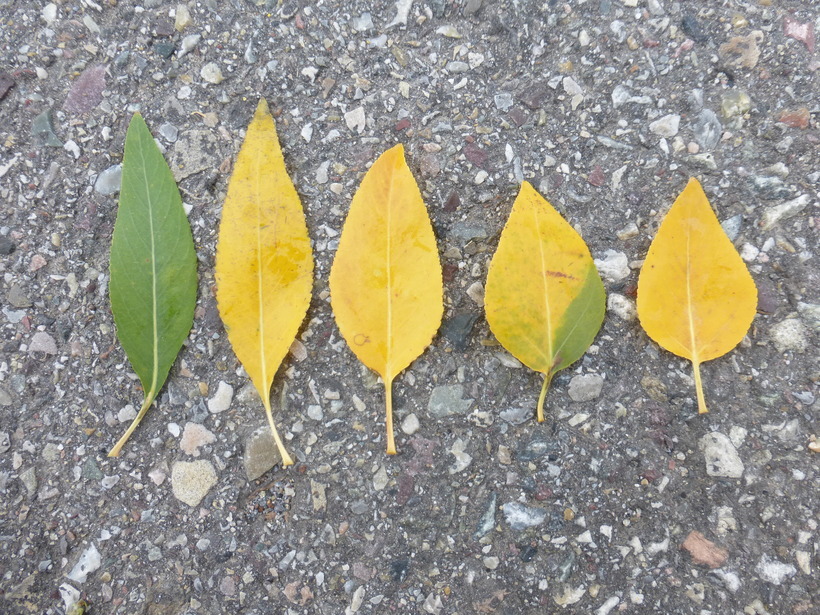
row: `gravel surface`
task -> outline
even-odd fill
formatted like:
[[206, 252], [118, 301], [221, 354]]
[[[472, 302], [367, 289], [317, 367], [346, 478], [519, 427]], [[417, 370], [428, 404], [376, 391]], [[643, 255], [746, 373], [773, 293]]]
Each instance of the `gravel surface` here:
[[[95, 614], [588, 613], [817, 613], [818, 609], [818, 330], [820, 326], [818, 96], [817, 6], [808, 0], [549, 0], [250, 1], [0, 0], [0, 332], [0, 612], [56, 614], [82, 596]], [[277, 119], [286, 162], [304, 203], [317, 263], [313, 300], [301, 333], [273, 386], [277, 421], [297, 465], [283, 471], [271, 449], [261, 404], [230, 348], [215, 306], [213, 269], [218, 223], [232, 163], [259, 97], [266, 96]], [[365, 170], [379, 153], [402, 141], [439, 239], [445, 282], [445, 322], [430, 348], [395, 383], [398, 456], [384, 455], [383, 387], [351, 354], [333, 322], [326, 283], [345, 213]], [[200, 285], [194, 327], [159, 400], [118, 459], [105, 457], [142, 402], [139, 386], [116, 339], [107, 295], [108, 263], [126, 125], [135, 110], [143, 113], [179, 182], [198, 250]], [[608, 315], [595, 344], [581, 361], [554, 379], [543, 425], [532, 420], [541, 380], [494, 343], [481, 310], [487, 267], [520, 182], [526, 178], [561, 211], [586, 239], [608, 287]], [[698, 416], [690, 366], [649, 341], [634, 317], [637, 271], [661, 219], [690, 176], [698, 177], [760, 288], [759, 315], [738, 349], [702, 367], [710, 414]]]

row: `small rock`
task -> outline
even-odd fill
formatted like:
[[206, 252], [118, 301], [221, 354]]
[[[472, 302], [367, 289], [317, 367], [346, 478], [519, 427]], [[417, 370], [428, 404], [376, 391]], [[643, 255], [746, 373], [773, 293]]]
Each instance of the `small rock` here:
[[722, 581], [724, 585], [731, 593], [735, 593], [740, 589], [741, 583], [739, 576], [734, 572], [720, 568], [712, 570], [710, 574], [714, 575]]
[[783, 21], [783, 28], [785, 36], [789, 37], [804, 43], [810, 54], [814, 52], [815, 42], [814, 24], [810, 21], [803, 23], [796, 20], [787, 14]]
[[721, 567], [726, 561], [728, 557], [728, 551], [716, 545], [710, 541], [700, 532], [693, 530], [689, 534], [685, 540], [681, 545], [681, 548], [687, 550], [690, 554], [694, 563], [705, 565], [713, 569]]
[[206, 445], [216, 442], [216, 436], [210, 431], [199, 423], [187, 422], [184, 428], [180, 442], [180, 447], [182, 451], [189, 455], [197, 457], [200, 455], [199, 448]]
[[137, 417], [137, 411], [133, 405], [129, 404], [124, 407], [118, 411], [117, 418], [120, 423], [124, 423], [132, 421]]
[[389, 479], [386, 470], [385, 466], [381, 465], [377, 471], [374, 475], [373, 480], [373, 486], [376, 491], [381, 491], [388, 485]]
[[719, 431], [704, 435], [699, 441], [699, 448], [703, 451], [708, 475], [716, 477], [739, 478], [743, 475], [744, 465], [729, 437]]
[[742, 214], [738, 214], [731, 217], [721, 223], [722, 228], [730, 240], [730, 241], [734, 241], [737, 237], [740, 231], [742, 224]]
[[575, 604], [581, 600], [586, 592], [585, 586], [581, 586], [574, 588], [568, 585], [564, 585], [559, 593], [555, 594], [553, 597], [554, 602], [563, 608], [569, 605]]
[[201, 34], [192, 34], [184, 37], [181, 42], [180, 49], [177, 54], [178, 58], [182, 58], [193, 50], [201, 40]]
[[463, 73], [468, 71], [470, 67], [468, 63], [461, 61], [450, 61], [446, 64], [445, 69], [452, 74], [458, 74]]
[[374, 25], [371, 14], [368, 12], [363, 12], [360, 17], [355, 17], [351, 19], [351, 25], [354, 31], [359, 32], [366, 32], [374, 29]]
[[418, 431], [420, 423], [418, 418], [413, 412], [405, 417], [401, 424], [401, 428], [402, 432], [408, 435], [412, 435]]
[[610, 293], [607, 297], [607, 310], [613, 313], [624, 321], [629, 322], [635, 320], [637, 313], [635, 302], [623, 295], [616, 293]]
[[649, 128], [651, 132], [661, 137], [670, 138], [676, 136], [679, 130], [680, 116], [675, 114], [669, 114], [650, 123]]
[[495, 526], [497, 499], [496, 493], [492, 493], [484, 512], [477, 525], [476, 531], [474, 534], [474, 538], [478, 540], [490, 532]]
[[531, 408], [509, 408], [500, 412], [500, 418], [505, 421], [514, 425], [520, 425], [532, 418], [533, 412]]
[[539, 525], [545, 521], [547, 513], [544, 509], [527, 506], [518, 502], [505, 503], [502, 508], [506, 521], [513, 530], [522, 530]]
[[610, 281], [615, 282], [621, 281], [630, 275], [630, 271], [626, 254], [622, 252], [611, 250], [606, 250], [602, 258], [594, 260], [594, 263], [602, 277]]
[[574, 376], [570, 381], [568, 393], [571, 399], [576, 402], [581, 402], [593, 400], [600, 396], [604, 382], [604, 378], [597, 374], [584, 374]]
[[455, 461], [448, 470], [450, 474], [456, 474], [466, 469], [472, 461], [472, 456], [465, 452], [466, 442], [459, 437], [453, 444], [449, 452], [455, 457]]
[[33, 497], [36, 493], [38, 484], [35, 468], [32, 466], [19, 473], [19, 478], [26, 490], [29, 497]]
[[190, 12], [188, 8], [185, 4], [179, 3], [176, 8], [176, 11], [174, 27], [178, 32], [181, 32], [191, 24], [192, 20]]
[[[820, 333], [820, 304], [814, 303], [798, 302], [797, 307], [799, 313], [817, 333]], [[3, 404], [1, 400], [0, 405], [10, 405], [8, 404]], [[0, 401], [2, 398], [2, 394], [0, 392]]]
[[80, 114], [89, 112], [96, 108], [102, 100], [102, 94], [106, 87], [106, 81], [105, 77], [106, 69], [103, 65], [94, 65], [85, 69], [81, 75], [74, 81], [62, 109], [70, 113]]
[[809, 109], [805, 107], [788, 110], [783, 110], [778, 116], [778, 122], [793, 128], [804, 129], [808, 128], [811, 117]]
[[769, 230], [782, 220], [788, 219], [794, 216], [804, 209], [809, 203], [811, 199], [808, 194], [804, 194], [796, 198], [781, 204], [767, 208], [761, 217], [760, 224], [761, 230], [765, 231]]
[[215, 62], [209, 62], [202, 67], [200, 71], [200, 76], [205, 82], [216, 85], [220, 84], [224, 79], [221, 69]]
[[68, 579], [77, 583], [85, 583], [89, 574], [93, 573], [100, 568], [102, 562], [100, 554], [93, 542], [82, 554], [77, 562], [67, 576]]
[[770, 332], [770, 338], [779, 352], [783, 352], [791, 350], [798, 353], [804, 353], [809, 347], [810, 343], [808, 330], [802, 322], [796, 318], [789, 318], [772, 326]]
[[719, 48], [719, 56], [725, 60], [727, 64], [734, 68], [753, 68], [757, 65], [761, 52], [758, 44], [763, 41], [764, 37], [763, 31], [755, 30], [744, 36], [737, 36], [733, 37], [726, 43], [722, 44]]
[[489, 570], [493, 570], [497, 569], [500, 563], [500, 559], [495, 556], [487, 556], [482, 559], [483, 566]]
[[208, 408], [211, 413], [217, 413], [225, 411], [230, 408], [233, 397], [234, 390], [232, 386], [223, 381], [220, 381], [216, 392], [213, 397], [208, 400]]
[[346, 112], [344, 116], [347, 127], [352, 131], [362, 134], [366, 125], [366, 116], [364, 107], [357, 107], [356, 109]]
[[40, 352], [51, 355], [56, 355], [58, 351], [56, 342], [52, 336], [45, 332], [36, 332], [32, 337], [27, 348], [29, 353]]
[[698, 115], [692, 125], [692, 129], [695, 136], [695, 140], [702, 149], [713, 150], [718, 144], [722, 135], [722, 126], [716, 114], [712, 111], [708, 109], [703, 109]]
[[708, 36], [704, 31], [697, 18], [690, 14], [685, 14], [682, 19], [681, 24], [681, 28], [686, 35], [696, 42], [701, 43], [708, 41]]
[[728, 119], [737, 116], [741, 116], [746, 113], [751, 109], [751, 100], [749, 96], [746, 92], [739, 90], [732, 90], [721, 97], [721, 112], [723, 116]]
[[199, 460], [192, 462], [175, 462], [172, 467], [171, 472], [172, 489], [175, 497], [184, 503], [192, 507], [197, 506], [217, 481], [217, 476], [213, 466], [208, 460]]
[[773, 176], [755, 176], [751, 178], [751, 187], [763, 200], [770, 200], [783, 199], [792, 196], [792, 189], [787, 186], [781, 178]]
[[764, 553], [755, 570], [762, 580], [766, 581], [775, 585], [779, 585], [789, 578], [795, 575], [797, 570], [793, 565], [784, 563], [771, 558]]
[[484, 303], [485, 293], [484, 285], [480, 282], [476, 281], [467, 288], [466, 293], [471, 300], [479, 307], [483, 307]]
[[511, 93], [507, 92], [502, 92], [495, 95], [494, 98], [494, 102], [497, 109], [503, 112], [505, 112], [511, 108], [514, 103], [513, 97]]
[[255, 431], [246, 439], [244, 448], [243, 461], [245, 471], [249, 481], [253, 481], [259, 478], [277, 464], [281, 462], [281, 458], [268, 426], [262, 426]]
[[119, 192], [121, 187], [122, 171], [122, 164], [116, 164], [104, 170], [98, 175], [94, 185], [94, 190], [98, 193], [105, 196], [114, 194]]
[[166, 122], [160, 125], [158, 129], [159, 134], [168, 142], [173, 143], [177, 140], [179, 132], [177, 127], [172, 124]]
[[432, 392], [428, 404], [428, 411], [434, 418], [442, 418], [459, 414], [466, 414], [472, 405], [473, 399], [463, 399], [464, 391], [464, 387], [459, 384], [455, 385], [443, 385], [435, 387]]
[[450, 317], [445, 319], [441, 327], [441, 333], [452, 345], [455, 350], [464, 352], [468, 348], [470, 335], [474, 325], [478, 318], [476, 313], [467, 312], [463, 313], [458, 313]]
[[3, 431], [0, 434], [0, 454], [7, 452], [10, 448], [11, 445], [9, 432]]

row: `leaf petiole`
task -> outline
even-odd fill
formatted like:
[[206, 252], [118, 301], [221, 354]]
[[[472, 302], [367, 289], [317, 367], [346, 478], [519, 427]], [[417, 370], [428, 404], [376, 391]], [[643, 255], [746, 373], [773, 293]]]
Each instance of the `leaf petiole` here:
[[397, 453], [395, 445], [392, 410], [392, 380], [385, 379], [385, 392], [386, 414], [387, 453], [387, 454], [394, 455]]
[[263, 401], [267, 418], [271, 431], [274, 440], [282, 459], [282, 467], [293, 466], [294, 462], [285, 448], [283, 443], [279, 435], [272, 417], [272, 411], [269, 399], [263, 398]]
[[110, 451], [108, 454], [109, 457], [119, 457], [121, 450], [127, 442], [132, 434], [138, 426], [152, 404], [156, 396], [156, 392], [152, 390], [146, 395], [142, 406], [138, 413], [127, 430], [120, 439]]
[[703, 391], [700, 369], [700, 362], [696, 361], [693, 361], [694, 379], [695, 379], [696, 391], [698, 403], [698, 410], [699, 414], [709, 413], [706, 405], [705, 398]]
[[537, 405], [537, 422], [545, 422], [543, 408], [548, 390], [554, 373], [550, 372], [545, 374]]

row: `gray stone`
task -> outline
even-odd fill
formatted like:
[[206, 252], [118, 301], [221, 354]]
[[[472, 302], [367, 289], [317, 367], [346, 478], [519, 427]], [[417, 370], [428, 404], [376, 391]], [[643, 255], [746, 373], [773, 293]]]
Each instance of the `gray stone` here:
[[546, 517], [546, 513], [545, 509], [530, 507], [518, 502], [508, 502], [502, 507], [506, 522], [508, 523], [513, 530], [522, 530], [539, 525], [545, 521]]
[[200, 454], [199, 448], [215, 442], [217, 437], [209, 430], [201, 424], [193, 422], [186, 422], [179, 445], [182, 451], [197, 458]]
[[12, 405], [13, 401], [11, 396], [4, 388], [0, 387], [0, 406], [8, 406]]
[[11, 445], [9, 432], [3, 431], [0, 434], [0, 454], [7, 452], [10, 448]]
[[731, 241], [735, 240], [739, 233], [742, 225], [742, 214], [738, 214], [731, 217], [721, 223], [722, 228]]
[[751, 185], [753, 189], [761, 199], [768, 200], [775, 200], [789, 198], [793, 192], [791, 188], [785, 184], [781, 178], [776, 176], [754, 176], [751, 180]]
[[698, 115], [692, 124], [695, 140], [702, 149], [709, 150], [714, 149], [718, 144], [722, 135], [722, 126], [716, 114], [712, 111], [708, 109], [703, 109]]
[[581, 402], [590, 401], [600, 396], [604, 382], [604, 378], [597, 374], [585, 374], [574, 376], [571, 380], [569, 386], [568, 393], [571, 399], [576, 402]]
[[77, 562], [67, 576], [68, 579], [77, 583], [86, 583], [88, 575], [94, 572], [100, 568], [102, 562], [101, 555], [94, 544], [92, 543], [81, 555]]
[[766, 209], [761, 217], [760, 224], [761, 231], [768, 231], [774, 226], [782, 220], [786, 220], [796, 215], [808, 205], [811, 199], [807, 193], [794, 199], [785, 202], [779, 205], [770, 207]]
[[25, 487], [29, 497], [33, 497], [36, 493], [38, 483], [35, 468], [32, 466], [19, 473], [19, 478]]
[[602, 277], [608, 281], [617, 282], [622, 280], [629, 276], [631, 271], [628, 264], [628, 259], [625, 253], [609, 249], [605, 251], [602, 258], [594, 259], [594, 263]]
[[771, 558], [764, 553], [755, 570], [762, 580], [766, 581], [775, 585], [779, 585], [789, 578], [793, 576], [797, 573], [797, 569], [793, 565], [784, 563], [778, 560]]
[[219, 413], [227, 410], [230, 408], [233, 397], [233, 387], [224, 381], [220, 381], [218, 385], [216, 393], [208, 401], [208, 410], [212, 413]]
[[[799, 302], [797, 306], [798, 311], [803, 318], [807, 321], [814, 331], [820, 333], [820, 304], [814, 303]], [[10, 405], [2, 403], [2, 395], [0, 391], [0, 405]]]
[[257, 429], [246, 439], [244, 448], [243, 463], [248, 480], [252, 481], [257, 479], [281, 462], [281, 457], [275, 444], [269, 427], [265, 425]]
[[652, 133], [661, 137], [668, 138], [676, 136], [679, 130], [680, 116], [676, 114], [669, 114], [658, 119], [650, 123], [649, 128]]
[[510, 109], [514, 103], [513, 97], [511, 93], [507, 92], [500, 92], [494, 96], [494, 100], [496, 108], [501, 111], [506, 111]]
[[115, 194], [119, 192], [121, 187], [122, 171], [122, 164], [115, 164], [102, 171], [98, 175], [94, 185], [94, 190], [99, 194], [106, 196]]
[[218, 154], [221, 148], [216, 136], [211, 130], [187, 130], [179, 135], [172, 152], [170, 165], [175, 179], [178, 182], [188, 177], [204, 171], [213, 170], [217, 168], [219, 164]]
[[418, 431], [420, 424], [418, 417], [413, 412], [406, 417], [404, 419], [401, 424], [401, 428], [402, 432], [408, 435], [412, 435]]
[[533, 417], [533, 410], [530, 408], [509, 408], [500, 412], [499, 416], [503, 420], [514, 425], [519, 425], [525, 423]]
[[469, 66], [466, 62], [458, 61], [449, 61], [445, 67], [448, 72], [456, 74], [461, 73], [467, 72], [469, 70]]
[[172, 467], [172, 488], [174, 496], [184, 503], [192, 507], [197, 506], [217, 481], [217, 477], [214, 467], [209, 461], [202, 460], [191, 462], [175, 462]]
[[497, 497], [496, 493], [492, 493], [487, 505], [484, 513], [478, 522], [476, 530], [473, 537], [478, 540], [490, 532], [495, 527], [496, 517]]
[[38, 352], [42, 352], [50, 355], [54, 355], [58, 353], [56, 342], [52, 336], [45, 332], [37, 332], [32, 337], [28, 347], [28, 353]]
[[432, 391], [428, 405], [428, 411], [434, 418], [442, 418], [454, 415], [462, 414], [466, 414], [472, 405], [473, 399], [463, 399], [464, 391], [464, 387], [459, 384], [454, 385], [443, 385], [435, 387]]
[[177, 127], [167, 122], [160, 125], [158, 129], [159, 134], [165, 139], [169, 142], [173, 143], [177, 140], [179, 132]]
[[200, 71], [200, 77], [206, 82], [215, 85], [220, 84], [224, 79], [221, 69], [215, 62], [209, 62], [202, 67]]
[[744, 465], [729, 437], [719, 431], [704, 435], [699, 441], [699, 447], [704, 455], [706, 465], [707, 475], [716, 477], [739, 478], [743, 475]]
[[770, 338], [779, 352], [784, 352], [790, 350], [799, 353], [805, 352], [809, 347], [810, 343], [808, 330], [801, 320], [794, 318], [789, 318], [772, 326], [770, 330]]
[[448, 235], [459, 240], [466, 244], [468, 241], [479, 239], [479, 240], [488, 238], [487, 228], [484, 224], [459, 221], [453, 224]]
[[624, 321], [629, 322], [635, 320], [637, 313], [635, 302], [623, 295], [616, 293], [610, 293], [607, 297], [607, 310], [614, 314]]

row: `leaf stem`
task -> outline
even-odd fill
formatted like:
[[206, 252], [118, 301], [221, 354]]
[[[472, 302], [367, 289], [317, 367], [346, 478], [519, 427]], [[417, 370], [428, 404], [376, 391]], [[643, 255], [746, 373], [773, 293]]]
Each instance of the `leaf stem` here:
[[143, 405], [127, 430], [120, 439], [110, 451], [108, 454], [109, 457], [118, 457], [120, 454], [122, 449], [145, 415], [152, 404], [156, 396], [156, 392], [152, 389], [145, 397]]
[[273, 420], [271, 407], [269, 398], [267, 399], [263, 398], [263, 401], [265, 408], [266, 415], [272, 434], [274, 440], [282, 459], [282, 467], [293, 466], [294, 462], [285, 448]]
[[387, 453], [387, 454], [394, 455], [397, 453], [395, 444], [392, 411], [392, 380], [385, 379], [385, 392], [386, 414]]
[[702, 382], [700, 372], [700, 362], [693, 361], [694, 377], [695, 381], [698, 405], [698, 410], [699, 414], [709, 413], [707, 408], [703, 391]]
[[544, 417], [543, 407], [545, 402], [546, 397], [552, 377], [552, 372], [544, 374], [544, 379], [540, 393], [537, 406], [537, 422], [544, 422], [545, 418]]

